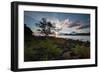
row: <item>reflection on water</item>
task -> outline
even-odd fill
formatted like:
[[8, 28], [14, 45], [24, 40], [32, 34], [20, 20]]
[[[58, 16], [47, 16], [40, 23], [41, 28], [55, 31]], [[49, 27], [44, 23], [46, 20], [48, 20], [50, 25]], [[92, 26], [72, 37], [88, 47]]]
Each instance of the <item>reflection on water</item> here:
[[76, 35], [72, 36], [74, 35], [60, 35], [57, 37], [63, 38], [67, 38], [75, 40], [86, 41], [90, 41], [90, 36], [86, 35], [88, 36]]

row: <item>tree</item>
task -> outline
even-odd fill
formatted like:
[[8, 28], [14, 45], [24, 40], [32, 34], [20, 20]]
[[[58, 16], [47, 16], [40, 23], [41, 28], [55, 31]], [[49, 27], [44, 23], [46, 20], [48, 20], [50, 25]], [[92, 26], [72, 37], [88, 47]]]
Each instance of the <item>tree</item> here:
[[24, 25], [24, 33], [25, 37], [27, 37], [32, 36], [32, 32], [33, 33], [31, 29], [25, 24]]
[[38, 31], [40, 31], [43, 35], [44, 33], [46, 37], [47, 36], [52, 33], [51, 29], [52, 31], [54, 27], [53, 25], [49, 20], [48, 22], [46, 18], [42, 18], [42, 20], [38, 23], [35, 24], [39, 27]]

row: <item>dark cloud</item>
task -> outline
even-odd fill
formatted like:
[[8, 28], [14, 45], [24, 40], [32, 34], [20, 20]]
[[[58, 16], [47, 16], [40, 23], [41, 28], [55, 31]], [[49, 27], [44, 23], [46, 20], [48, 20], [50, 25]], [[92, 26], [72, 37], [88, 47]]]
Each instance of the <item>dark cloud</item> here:
[[68, 25], [69, 29], [70, 28], [82, 25], [80, 21], [76, 21], [78, 22], [74, 22]]
[[68, 28], [78, 27], [76, 28], [78, 29], [83, 29], [90, 28], [90, 24], [88, 20], [87, 24], [83, 24], [81, 21], [77, 21], [75, 22], [71, 22], [73, 23], [68, 24]]
[[83, 29], [90, 28], [90, 27], [89, 23], [88, 25], [82, 25], [77, 28], [78, 29]]

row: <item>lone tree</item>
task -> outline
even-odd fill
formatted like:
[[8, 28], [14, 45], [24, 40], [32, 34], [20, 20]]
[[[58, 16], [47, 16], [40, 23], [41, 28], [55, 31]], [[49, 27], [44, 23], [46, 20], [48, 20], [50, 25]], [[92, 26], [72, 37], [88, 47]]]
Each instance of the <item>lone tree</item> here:
[[39, 23], [35, 23], [37, 24], [35, 25], [39, 27], [38, 31], [39, 31], [46, 36], [47, 36], [52, 33], [51, 29], [52, 30], [55, 28], [51, 22], [49, 20], [48, 22], [46, 18], [42, 18], [41, 22], [40, 20]]

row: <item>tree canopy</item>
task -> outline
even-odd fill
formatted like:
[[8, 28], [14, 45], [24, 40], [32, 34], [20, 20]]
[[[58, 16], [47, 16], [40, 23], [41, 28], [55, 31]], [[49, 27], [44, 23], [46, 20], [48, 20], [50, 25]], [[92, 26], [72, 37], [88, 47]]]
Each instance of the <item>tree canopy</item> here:
[[38, 31], [40, 31], [43, 35], [44, 33], [46, 37], [47, 36], [52, 33], [52, 31], [55, 27], [52, 25], [54, 24], [49, 21], [48, 22], [46, 18], [42, 18], [40, 22], [39, 20], [39, 23], [35, 23], [37, 24], [35, 25], [39, 27]]

